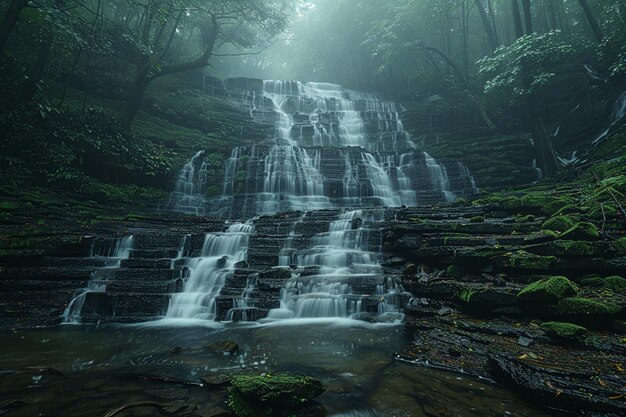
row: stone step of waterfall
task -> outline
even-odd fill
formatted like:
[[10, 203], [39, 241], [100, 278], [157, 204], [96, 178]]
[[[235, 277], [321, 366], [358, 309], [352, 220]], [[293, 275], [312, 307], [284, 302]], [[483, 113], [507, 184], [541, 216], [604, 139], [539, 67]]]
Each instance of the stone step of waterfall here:
[[81, 280], [88, 280], [95, 267], [87, 266], [76, 267], [56, 266], [37, 266], [35, 267], [8, 267], [3, 269], [1, 275], [0, 282], [6, 279], [21, 280], [40, 280], [44, 281]]
[[228, 320], [238, 322], [242, 322], [257, 321], [267, 317], [269, 310], [255, 307], [242, 307], [238, 308], [234, 308], [227, 311], [223, 314], [218, 315], [217, 319], [223, 321]]
[[172, 259], [167, 259], [135, 258], [131, 258], [129, 259], [125, 259], [120, 262], [120, 268], [137, 269], [166, 269], [171, 268]]
[[176, 286], [176, 280], [163, 281], [141, 280], [131, 279], [133, 280], [125, 280], [121, 281], [117, 280], [106, 282], [106, 293], [142, 293], [165, 294], [169, 294], [175, 292]]
[[48, 279], [42, 277], [36, 280], [28, 279], [6, 279], [0, 280], [0, 292], [6, 292], [6, 294], [10, 299], [10, 294], [17, 289], [24, 292], [35, 291], [66, 290], [69, 291], [85, 287], [88, 280], [88, 278], [78, 280], [74, 279], [61, 279], [57, 278], [53, 279]]
[[138, 268], [134, 269], [118, 269], [104, 270], [103, 272], [110, 274], [108, 279], [113, 280], [136, 280], [159, 281], [168, 281], [173, 279], [175, 275], [173, 269], [141, 269]]
[[256, 271], [252, 270], [238, 269], [234, 271], [234, 273], [227, 277], [224, 285], [220, 293], [221, 295], [230, 296], [237, 296], [241, 297], [244, 291], [248, 286], [248, 281], [251, 276]]
[[139, 249], [130, 251], [130, 258], [132, 259], [136, 258], [143, 259], [163, 259], [167, 258], [172, 259], [178, 257], [179, 253], [179, 248], [175, 249]]
[[149, 234], [138, 234], [134, 236], [133, 249], [146, 249], [150, 250], [159, 249], [177, 249], [179, 246], [181, 241], [185, 235], [184, 234], [168, 233], [153, 233]]
[[41, 264], [51, 267], [82, 268], [80, 267], [89, 268], [98, 268], [103, 267], [107, 264], [107, 259], [102, 257], [44, 257]]
[[170, 298], [168, 294], [138, 293], [120, 293], [98, 292], [87, 292], [81, 315], [81, 321], [84, 317], [88, 320], [89, 316], [102, 318], [105, 317], [129, 317], [146, 320], [165, 315]]

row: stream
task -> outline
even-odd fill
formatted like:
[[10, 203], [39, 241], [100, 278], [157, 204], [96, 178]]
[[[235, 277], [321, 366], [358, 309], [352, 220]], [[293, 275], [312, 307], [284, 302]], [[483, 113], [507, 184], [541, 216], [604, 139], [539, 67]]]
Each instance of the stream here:
[[[329, 409], [329, 415], [364, 416], [540, 416], [544, 414], [508, 390], [461, 375], [409, 365], [393, 359], [393, 352], [402, 350], [408, 341], [400, 325], [375, 325], [346, 320], [298, 320], [275, 324], [228, 324], [207, 326], [165, 327], [149, 325], [65, 326], [3, 334], [0, 350], [0, 401], [20, 400], [29, 404], [9, 413], [11, 417], [50, 416], [103, 416], [110, 410], [129, 402], [185, 397], [188, 402], [206, 410], [223, 404], [223, 395], [203, 387], [188, 387], [130, 378], [127, 374], [159, 375], [198, 381], [200, 376], [222, 369], [255, 368], [269, 372], [288, 372], [310, 375], [321, 380], [327, 390], [319, 399]], [[239, 354], [228, 356], [215, 355], [205, 348], [209, 343], [232, 339], [240, 344]], [[138, 408], [125, 411], [122, 415], [133, 416], [161, 415], [152, 408]]]

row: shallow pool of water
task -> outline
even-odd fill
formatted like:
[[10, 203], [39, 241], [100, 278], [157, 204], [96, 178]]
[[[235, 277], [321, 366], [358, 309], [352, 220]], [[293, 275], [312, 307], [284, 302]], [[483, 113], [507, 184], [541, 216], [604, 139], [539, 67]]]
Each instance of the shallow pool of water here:
[[[229, 325], [217, 327], [191, 326], [64, 326], [1, 335], [0, 360], [0, 400], [20, 400], [26, 402], [8, 416], [61, 415], [67, 417], [103, 416], [112, 409], [131, 402], [186, 396], [186, 400], [204, 410], [223, 403], [223, 394], [212, 392], [203, 387], [186, 387], [137, 379], [127, 374], [150, 374], [198, 381], [199, 377], [214, 370], [237, 368], [258, 368], [265, 371], [305, 374], [321, 379], [327, 390], [319, 399], [333, 415], [360, 416], [541, 416], [545, 414], [516, 394], [506, 389], [454, 374], [414, 366], [394, 360], [393, 353], [401, 351], [408, 342], [399, 325], [370, 325], [346, 321], [340, 322], [301, 321], [296, 323], [283, 322], [279, 325]], [[215, 355], [203, 346], [221, 340], [236, 340], [240, 346], [240, 354], [231, 356]], [[153, 409], [139, 408], [119, 414], [125, 416], [161, 415]]]

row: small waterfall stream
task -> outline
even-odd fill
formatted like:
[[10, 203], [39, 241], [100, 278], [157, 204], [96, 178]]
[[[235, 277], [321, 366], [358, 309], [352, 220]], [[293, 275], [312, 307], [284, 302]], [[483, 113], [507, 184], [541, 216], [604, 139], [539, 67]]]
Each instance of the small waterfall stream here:
[[251, 224], [233, 224], [223, 233], [210, 233], [206, 235], [200, 257], [190, 259], [182, 270], [189, 274], [183, 277], [185, 281], [183, 291], [172, 295], [166, 315], [167, 319], [196, 319], [213, 320], [216, 316], [216, 307], [215, 300], [225, 283], [227, 278], [234, 270], [235, 264], [246, 259], [248, 236], [255, 230]]
[[97, 250], [92, 253], [92, 257], [97, 258], [103, 258], [104, 266], [92, 272], [86, 288], [80, 289], [75, 293], [72, 299], [67, 306], [62, 316], [62, 324], [80, 324], [82, 310], [88, 293], [98, 292], [102, 293], [106, 291], [108, 274], [111, 269], [116, 269], [120, 267], [122, 260], [128, 259], [133, 248], [134, 236], [130, 235], [116, 240], [114, 247], [104, 247]]

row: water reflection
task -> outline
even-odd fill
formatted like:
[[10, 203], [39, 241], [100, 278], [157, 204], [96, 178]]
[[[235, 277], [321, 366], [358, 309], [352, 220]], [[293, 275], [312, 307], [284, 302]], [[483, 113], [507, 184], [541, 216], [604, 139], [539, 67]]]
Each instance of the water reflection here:
[[[17, 416], [32, 416], [41, 413], [69, 416], [101, 416], [111, 409], [134, 400], [145, 401], [158, 397], [154, 390], [175, 389], [167, 395], [186, 395], [190, 402], [202, 408], [213, 407], [224, 402], [221, 395], [199, 387], [165, 386], [120, 376], [135, 373], [159, 375], [198, 381], [199, 377], [215, 370], [256, 368], [266, 371], [303, 373], [320, 378], [327, 389], [320, 399], [330, 410], [329, 415], [352, 417], [403, 416], [539, 416], [543, 415], [520, 398], [504, 389], [452, 374], [410, 366], [393, 360], [392, 352], [401, 350], [407, 343], [401, 326], [354, 326], [311, 323], [305, 326], [226, 326], [220, 329], [189, 327], [146, 328], [137, 326], [77, 327], [63, 327], [2, 335], [3, 341], [0, 351], [0, 391], [3, 400], [21, 400], [30, 404], [10, 414]], [[234, 340], [240, 344], [240, 354], [231, 356], [217, 355], [205, 348], [208, 344], [222, 340]], [[126, 415], [160, 415], [153, 410], [138, 410]]]

